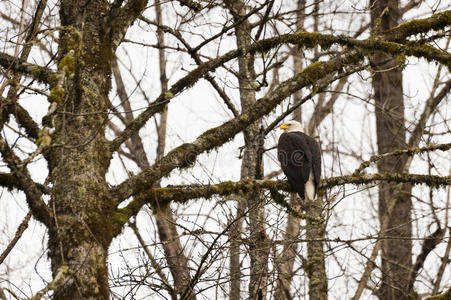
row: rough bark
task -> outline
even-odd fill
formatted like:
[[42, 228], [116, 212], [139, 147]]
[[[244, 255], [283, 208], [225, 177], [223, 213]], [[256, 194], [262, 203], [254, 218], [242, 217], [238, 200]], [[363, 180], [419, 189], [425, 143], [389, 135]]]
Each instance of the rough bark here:
[[[306, 230], [307, 244], [307, 260], [305, 268], [309, 281], [308, 285], [309, 289], [309, 299], [314, 300], [323, 300], [328, 298], [328, 293], [327, 276], [325, 268], [325, 255], [324, 248], [325, 226], [324, 221], [315, 221], [307, 218]], [[322, 197], [317, 197], [317, 199], [306, 204], [306, 212], [309, 216], [320, 219], [323, 217], [323, 207], [324, 203]]]
[[[407, 184], [382, 183], [379, 187], [379, 217], [381, 225], [387, 214], [387, 210], [391, 202], [396, 201], [387, 229], [387, 234], [398, 237], [398, 239], [382, 241], [382, 263], [381, 267], [382, 279], [382, 284], [379, 291], [379, 298], [384, 300], [395, 299], [408, 299], [407, 290], [409, 273], [412, 267], [411, 216], [412, 203], [410, 198], [411, 190], [411, 185]], [[405, 129], [402, 71], [399, 65], [399, 61], [385, 54], [376, 53], [372, 62], [378, 64], [372, 81], [376, 111], [377, 148], [379, 153], [385, 153], [406, 147], [406, 127]], [[373, 34], [378, 36], [381, 32], [397, 26], [401, 16], [398, 5], [398, 1], [390, 0], [370, 1]], [[379, 172], [403, 172], [406, 161], [406, 156], [388, 157], [378, 161], [377, 165]], [[380, 63], [388, 60], [384, 65]]]
[[[305, 30], [304, 29], [305, 12], [306, 0], [298, 0], [297, 4], [296, 21], [296, 27], [297, 31]], [[302, 57], [303, 55], [300, 46], [293, 46], [293, 67], [295, 73], [299, 73], [302, 69], [303, 60]], [[299, 106], [293, 113], [293, 118], [302, 124], [302, 110]], [[294, 100], [294, 104], [299, 103], [302, 99], [302, 91], [300, 90], [293, 93]]]
[[[59, 83], [52, 87], [49, 99], [60, 113], [48, 116], [47, 126], [54, 126], [55, 131], [52, 135], [52, 142], [63, 146], [50, 148], [45, 154], [48, 161], [50, 181], [53, 185], [50, 204], [54, 213], [54, 226], [49, 227], [49, 255], [54, 278], [58, 273], [58, 268], [67, 264], [72, 275], [71, 279], [66, 281], [63, 287], [55, 291], [54, 299], [109, 299], [107, 260], [108, 248], [113, 237], [110, 216], [114, 207], [105, 177], [111, 157], [105, 136], [106, 115], [108, 104], [108, 95], [111, 85], [111, 63], [114, 56], [116, 41], [127, 27], [126, 16], [121, 16], [122, 23], [112, 24], [104, 21], [111, 12], [109, 4], [104, 1], [61, 1], [60, 6], [60, 18], [62, 27], [60, 31], [58, 63]], [[133, 14], [139, 13], [138, 9], [131, 12], [124, 7], [124, 12], [129, 21]]]

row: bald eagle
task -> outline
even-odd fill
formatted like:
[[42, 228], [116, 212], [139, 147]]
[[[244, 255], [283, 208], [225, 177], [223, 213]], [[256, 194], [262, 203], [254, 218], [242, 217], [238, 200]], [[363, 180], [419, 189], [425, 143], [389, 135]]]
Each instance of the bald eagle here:
[[320, 148], [315, 139], [303, 133], [302, 127], [299, 122], [293, 120], [285, 123], [279, 127], [285, 131], [281, 135], [278, 142], [278, 159], [281, 163], [281, 167], [289, 182], [293, 188], [304, 201], [306, 195], [309, 200], [316, 199], [321, 173], [321, 155]]

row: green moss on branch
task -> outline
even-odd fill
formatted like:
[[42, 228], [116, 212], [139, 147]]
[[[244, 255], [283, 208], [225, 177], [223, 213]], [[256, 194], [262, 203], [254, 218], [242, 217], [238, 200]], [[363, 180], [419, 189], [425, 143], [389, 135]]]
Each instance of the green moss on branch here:
[[[215, 196], [242, 195], [252, 192], [266, 190], [270, 191], [276, 203], [286, 208], [288, 212], [300, 218], [309, 219], [313, 221], [320, 221], [319, 219], [310, 217], [295, 210], [285, 201], [279, 191], [295, 192], [287, 181], [259, 180], [244, 179], [238, 182], [228, 181], [223, 182], [213, 185], [193, 185], [156, 188], [140, 192], [126, 207], [117, 209], [113, 216], [114, 228], [114, 235], [118, 235], [129, 219], [137, 214], [143, 205], [148, 204], [152, 205], [157, 212], [159, 207], [166, 207], [172, 202], [185, 203], [193, 199], [209, 199]], [[368, 175], [350, 175], [327, 178], [322, 180], [319, 188], [320, 193], [324, 193], [326, 189], [347, 184], [371, 184], [381, 181], [418, 184], [425, 184], [433, 188], [439, 188], [451, 185], [451, 176], [440, 176], [416, 174], [380, 173]]]
[[7, 69], [22, 73], [26, 75], [31, 77], [41, 83], [48, 84], [52, 84], [55, 80], [56, 73], [48, 68], [29, 63], [21, 61], [18, 61], [18, 59], [5, 53], [0, 53], [0, 65]]
[[429, 297], [425, 298], [425, 300], [450, 300], [451, 298], [451, 286], [446, 292], [442, 294]]
[[426, 33], [431, 30], [439, 30], [451, 24], [451, 10], [446, 11], [437, 13], [428, 18], [411, 20], [401, 24], [383, 33], [388, 38], [394, 41], [399, 41], [403, 39], [408, 36], [414, 35], [420, 33]]

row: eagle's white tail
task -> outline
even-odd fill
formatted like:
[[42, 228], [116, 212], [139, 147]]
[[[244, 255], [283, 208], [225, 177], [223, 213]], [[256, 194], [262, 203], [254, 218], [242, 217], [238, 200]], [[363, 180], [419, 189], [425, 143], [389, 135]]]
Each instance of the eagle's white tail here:
[[312, 170], [310, 170], [309, 178], [305, 185], [305, 193], [307, 198], [311, 200], [315, 200], [316, 198], [315, 191], [314, 178]]

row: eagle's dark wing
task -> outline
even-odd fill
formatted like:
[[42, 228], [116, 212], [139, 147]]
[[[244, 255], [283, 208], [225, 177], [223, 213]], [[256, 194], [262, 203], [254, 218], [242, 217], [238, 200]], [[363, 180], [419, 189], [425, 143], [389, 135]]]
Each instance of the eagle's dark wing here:
[[280, 136], [278, 144], [278, 158], [281, 164], [281, 168], [287, 177], [289, 182], [302, 199], [305, 199], [305, 184], [309, 177], [310, 171], [312, 167], [312, 155], [310, 147], [311, 147], [306, 135], [300, 132], [287, 132], [289, 133], [284, 133]]
[[317, 194], [320, 181], [321, 173], [321, 152], [320, 147], [317, 141], [313, 138], [309, 136], [306, 136], [308, 141], [309, 147], [312, 157], [312, 164], [315, 189], [315, 195]]

